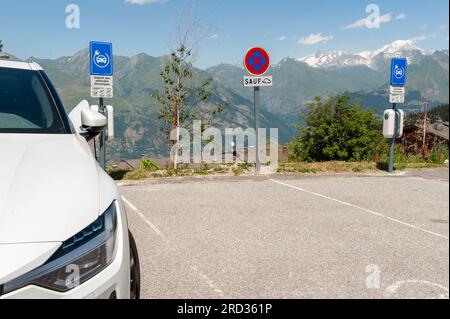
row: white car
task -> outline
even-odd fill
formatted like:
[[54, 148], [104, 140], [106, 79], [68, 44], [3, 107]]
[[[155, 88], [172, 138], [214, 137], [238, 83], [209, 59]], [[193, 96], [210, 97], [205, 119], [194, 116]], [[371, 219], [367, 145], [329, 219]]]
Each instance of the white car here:
[[139, 260], [135, 243], [128, 229], [124, 203], [114, 182], [97, 163], [87, 142], [108, 126], [106, 117], [91, 109], [83, 109], [68, 116], [65, 112], [59, 97], [50, 80], [38, 64], [5, 60], [0, 60], [0, 298], [38, 299], [81, 298], [139, 298], [140, 292]]

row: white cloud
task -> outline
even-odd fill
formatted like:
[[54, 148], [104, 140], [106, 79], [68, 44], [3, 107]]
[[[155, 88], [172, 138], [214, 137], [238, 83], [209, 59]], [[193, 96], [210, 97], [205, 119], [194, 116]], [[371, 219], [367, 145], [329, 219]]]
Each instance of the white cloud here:
[[392, 42], [398, 45], [403, 45], [401, 44], [408, 46], [416, 46], [418, 42], [424, 41], [430, 39], [434, 37], [434, 35], [421, 35], [416, 37], [404, 40], [399, 40]]
[[425, 35], [421, 35], [423, 36], [419, 36], [411, 39], [409, 40], [417, 42], [419, 41], [423, 41], [426, 40], [430, 38], [430, 36]]
[[219, 35], [217, 34], [213, 34], [211, 37], [211, 39], [218, 39], [219, 37]]
[[275, 40], [280, 41], [288, 40], [287, 39], [287, 37], [283, 35], [284, 36], [281, 36], [275, 39]]
[[[352, 29], [364, 27], [369, 25], [373, 23], [374, 22], [367, 18], [363, 18], [363, 19], [358, 20], [353, 23], [343, 27], [341, 28], [345, 29]], [[381, 24], [390, 22], [392, 19], [392, 14], [390, 13], [386, 13], [388, 14], [382, 15], [379, 18], [379, 23]]]
[[334, 37], [333, 35], [327, 36], [322, 36], [321, 32], [316, 34], [312, 34], [306, 37], [299, 39], [297, 43], [299, 44], [310, 45], [317, 44], [322, 42], [326, 42], [333, 39]]
[[406, 17], [406, 14], [402, 13], [398, 15], [395, 17], [395, 20], [401, 20], [406, 19], [407, 15]]
[[163, 3], [169, 1], [167, 0], [125, 0], [126, 3], [128, 3], [142, 5], [146, 4]]
[[447, 26], [446, 25], [442, 25], [438, 27], [437, 30], [442, 31], [447, 29]]

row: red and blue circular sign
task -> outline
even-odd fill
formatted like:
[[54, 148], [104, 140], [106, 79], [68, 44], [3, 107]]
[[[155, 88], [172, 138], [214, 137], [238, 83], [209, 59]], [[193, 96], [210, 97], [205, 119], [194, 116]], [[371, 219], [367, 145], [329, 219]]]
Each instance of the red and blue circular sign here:
[[244, 65], [247, 71], [251, 74], [256, 76], [260, 76], [267, 72], [270, 66], [270, 59], [268, 53], [263, 49], [258, 47], [254, 47], [249, 50], [245, 56]]

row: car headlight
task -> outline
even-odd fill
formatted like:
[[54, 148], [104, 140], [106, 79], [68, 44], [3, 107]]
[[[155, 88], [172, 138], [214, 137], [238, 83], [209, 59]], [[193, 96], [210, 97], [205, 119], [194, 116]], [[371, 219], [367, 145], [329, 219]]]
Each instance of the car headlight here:
[[30, 272], [25, 274], [18, 278], [4, 284], [2, 293], [6, 294], [29, 285], [33, 285], [61, 292], [66, 292], [82, 284], [106, 268], [114, 259], [116, 252], [116, 237], [117, 223], [116, 202], [113, 203], [106, 212], [93, 223], [75, 236], [65, 242], [45, 264]]

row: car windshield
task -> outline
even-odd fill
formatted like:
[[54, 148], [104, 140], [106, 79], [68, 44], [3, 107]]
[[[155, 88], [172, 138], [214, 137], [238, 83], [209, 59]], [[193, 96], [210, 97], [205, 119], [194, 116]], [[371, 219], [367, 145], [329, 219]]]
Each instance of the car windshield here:
[[64, 134], [65, 130], [64, 126], [54, 101], [40, 73], [35, 71], [7, 68], [0, 68], [0, 133], [34, 133], [57, 134]]

